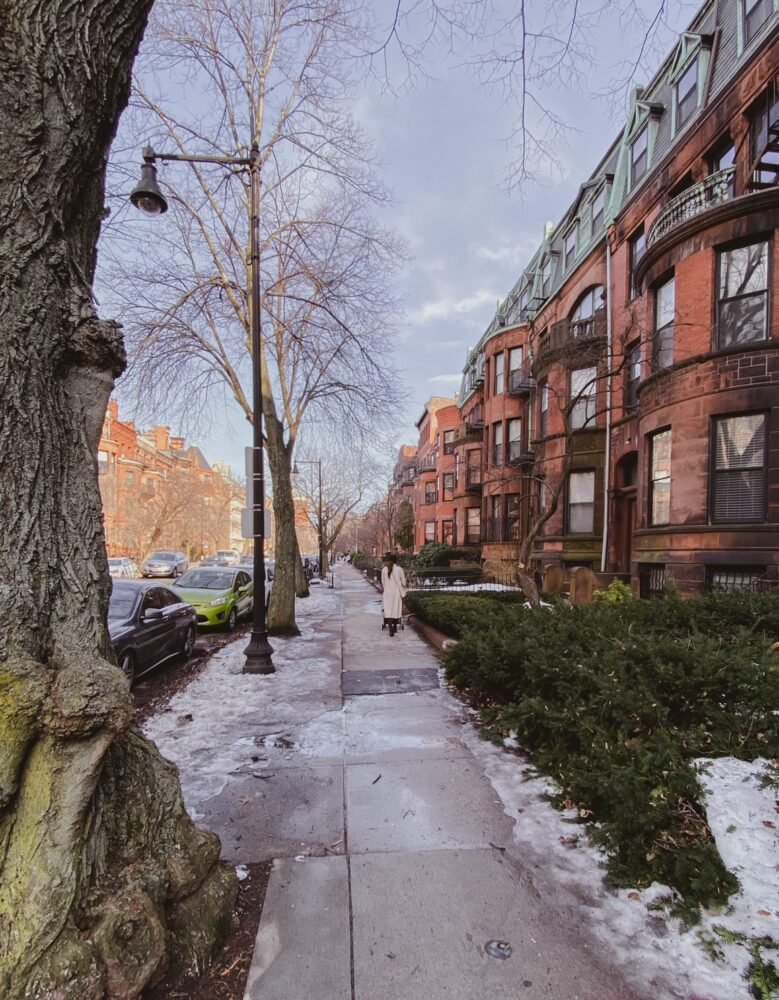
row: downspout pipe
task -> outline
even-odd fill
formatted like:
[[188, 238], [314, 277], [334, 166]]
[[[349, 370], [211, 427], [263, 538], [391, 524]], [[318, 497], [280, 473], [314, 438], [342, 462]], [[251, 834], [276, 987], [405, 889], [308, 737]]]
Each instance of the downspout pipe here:
[[609, 489], [611, 470], [612, 397], [612, 293], [611, 270], [611, 250], [609, 238], [607, 234], [606, 243], [606, 280], [607, 298], [606, 307], [607, 369], [606, 392], [606, 429], [603, 497], [603, 522], [601, 561], [600, 570], [602, 574], [606, 572], [609, 535]]

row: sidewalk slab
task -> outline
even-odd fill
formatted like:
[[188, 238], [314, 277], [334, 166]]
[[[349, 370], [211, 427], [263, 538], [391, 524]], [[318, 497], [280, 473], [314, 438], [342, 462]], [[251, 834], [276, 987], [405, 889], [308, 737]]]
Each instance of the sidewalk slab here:
[[370, 764], [347, 764], [345, 781], [349, 847], [349, 853], [421, 851], [427, 850], [483, 847], [511, 842], [512, 824], [497, 805], [495, 793], [472, 757], [453, 760], [430, 759]]
[[472, 754], [460, 737], [462, 725], [450, 712], [422, 692], [408, 694], [379, 695], [369, 698], [352, 698], [345, 703], [344, 722], [345, 754], [347, 763], [365, 763], [441, 757], [451, 760], [460, 757], [472, 758]]
[[197, 821], [218, 833], [222, 841], [222, 857], [229, 861], [252, 863], [283, 857], [343, 852], [344, 834], [343, 790], [342, 766], [325, 765], [318, 767], [289, 767], [276, 770], [266, 769], [257, 772], [261, 777], [250, 776], [233, 781], [217, 796], [199, 804]]
[[[491, 849], [360, 856], [351, 860], [354, 942], [355, 1000], [486, 1000], [617, 1000], [612, 981], [584, 956], [580, 947], [557, 937], [553, 912], [544, 912], [527, 888], [515, 867], [497, 851]], [[514, 951], [507, 961], [490, 957], [483, 949], [489, 940], [507, 941]]]
[[301, 862], [283, 860], [274, 862], [263, 909], [245, 993], [244, 1000], [352, 1000], [348, 874], [346, 858], [312, 858]]

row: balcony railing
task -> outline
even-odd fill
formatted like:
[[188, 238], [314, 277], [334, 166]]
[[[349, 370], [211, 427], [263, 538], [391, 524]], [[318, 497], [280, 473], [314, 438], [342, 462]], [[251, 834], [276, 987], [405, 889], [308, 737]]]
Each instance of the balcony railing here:
[[648, 233], [646, 243], [647, 249], [678, 226], [690, 219], [732, 198], [733, 192], [732, 180], [735, 172], [735, 167], [728, 167], [709, 176], [699, 183], [687, 189], [671, 200], [659, 214]]
[[466, 491], [470, 493], [480, 493], [482, 489], [482, 478], [480, 469], [471, 469], [467, 471], [466, 480]]
[[467, 422], [460, 424], [455, 434], [455, 437], [452, 443], [456, 447], [464, 444], [478, 442], [482, 440], [484, 426], [483, 421], [479, 421], [478, 427], [473, 421]]
[[508, 386], [508, 391], [510, 395], [519, 396], [524, 396], [530, 394], [534, 388], [536, 383], [530, 371], [530, 366], [529, 362], [525, 362], [520, 368], [509, 373]]
[[528, 452], [521, 450], [518, 445], [517, 448], [510, 444], [508, 456], [508, 465], [513, 466], [519, 466], [531, 464], [535, 461], [535, 457], [533, 453]]
[[419, 460], [418, 466], [418, 473], [436, 471], [436, 460], [433, 456]]

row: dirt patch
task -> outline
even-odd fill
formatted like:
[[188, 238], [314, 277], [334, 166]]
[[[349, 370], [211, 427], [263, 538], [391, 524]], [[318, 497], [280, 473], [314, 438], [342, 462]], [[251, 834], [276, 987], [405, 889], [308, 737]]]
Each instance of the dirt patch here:
[[235, 928], [214, 962], [199, 978], [187, 977], [172, 983], [166, 980], [142, 993], [143, 1000], [243, 1000], [249, 969], [271, 869], [272, 861], [241, 866], [249, 873], [239, 884], [239, 894], [235, 914]]
[[151, 716], [165, 709], [175, 694], [184, 689], [205, 668], [211, 655], [242, 636], [248, 636], [251, 630], [251, 623], [245, 623], [232, 633], [216, 632], [200, 633], [192, 656], [186, 661], [179, 657], [165, 664], [148, 674], [133, 687], [137, 722], [140, 726]]

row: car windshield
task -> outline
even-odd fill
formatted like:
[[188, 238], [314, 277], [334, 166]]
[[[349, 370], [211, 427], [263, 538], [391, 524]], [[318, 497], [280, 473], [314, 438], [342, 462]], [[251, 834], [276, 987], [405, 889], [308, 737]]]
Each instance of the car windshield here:
[[136, 598], [136, 591], [128, 588], [115, 588], [112, 593], [110, 599], [108, 613], [108, 618], [115, 620], [124, 620], [131, 617]]
[[160, 560], [164, 560], [168, 561], [175, 560], [175, 554], [171, 552], [161, 551], [159, 552], [155, 552], [148, 557], [148, 561]]
[[111, 567], [118, 567], [122, 565], [122, 559], [118, 558], [108, 558], [108, 565]]
[[232, 557], [234, 553], [230, 550], [219, 550], [217, 553], [217, 557]]
[[201, 589], [224, 590], [228, 589], [232, 586], [233, 574], [229, 573], [207, 570], [193, 570], [182, 575], [175, 585], [181, 588]]

